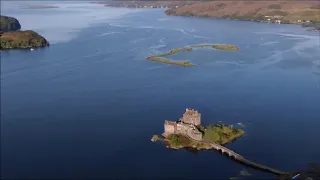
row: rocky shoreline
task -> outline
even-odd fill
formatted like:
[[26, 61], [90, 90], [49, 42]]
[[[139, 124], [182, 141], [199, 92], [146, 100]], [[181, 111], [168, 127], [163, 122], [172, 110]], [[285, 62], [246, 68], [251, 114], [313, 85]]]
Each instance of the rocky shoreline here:
[[312, 24], [314, 23], [306, 23], [302, 24], [302, 27], [307, 29], [307, 31], [314, 32], [320, 32], [320, 23]]
[[12, 17], [6, 16], [1, 16], [1, 21], [0, 38], [1, 42], [0, 47], [1, 50], [12, 49], [25, 49], [36, 48], [45, 47], [50, 45], [48, 41], [43, 37], [37, 33], [31, 30], [20, 31], [21, 27], [21, 26], [18, 20]]

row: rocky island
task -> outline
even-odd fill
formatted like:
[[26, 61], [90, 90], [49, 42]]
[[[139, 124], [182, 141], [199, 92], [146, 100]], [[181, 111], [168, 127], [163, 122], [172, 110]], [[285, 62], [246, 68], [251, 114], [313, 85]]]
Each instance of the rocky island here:
[[1, 16], [0, 18], [1, 22], [0, 41], [1, 39], [0, 49], [20, 49], [37, 48], [42, 47], [49, 46], [49, 42], [43, 37], [37, 33], [31, 30], [20, 31], [21, 27], [21, 26], [18, 20], [12, 17], [5, 16]]
[[198, 150], [209, 150], [211, 149], [219, 151], [224, 154], [225, 154], [236, 161], [241, 163], [247, 166], [277, 175], [280, 179], [285, 180], [298, 176], [301, 172], [287, 172], [278, 170], [256, 162], [252, 161], [222, 145], [234, 140], [244, 134], [243, 130], [234, 128], [231, 126], [227, 126], [219, 124], [215, 125], [210, 125], [206, 127], [201, 124], [201, 114], [196, 110], [187, 108], [185, 112], [181, 118], [177, 121], [171, 121], [165, 120], [164, 127], [164, 132], [162, 136], [158, 135], [153, 135], [151, 141], [161, 141], [165, 143], [167, 148], [175, 149], [186, 148], [190, 148]]
[[155, 56], [150, 56], [145, 59], [149, 60], [164, 63], [168, 64], [172, 64], [187, 67], [191, 67], [196, 66], [188, 61], [174, 61], [164, 58], [165, 57], [178, 53], [184, 51], [190, 51], [195, 48], [205, 48], [207, 47], [212, 48], [217, 50], [234, 51], [239, 50], [239, 47], [238, 47], [234, 45], [216, 44], [201, 44], [197, 45], [194, 45], [186, 47], [181, 48], [177, 48], [170, 51], [166, 53], [154, 55]]
[[177, 121], [165, 121], [164, 126], [164, 132], [162, 135], [162, 137], [158, 135], [153, 135], [152, 141], [164, 141], [167, 147], [175, 149], [184, 148], [193, 148], [198, 150], [213, 149], [218, 148], [214, 145], [220, 146], [236, 139], [244, 134], [244, 130], [233, 128], [232, 126], [228, 126], [220, 124], [205, 126], [201, 125], [201, 114], [197, 111], [193, 109], [186, 109], [186, 110], [182, 117]]

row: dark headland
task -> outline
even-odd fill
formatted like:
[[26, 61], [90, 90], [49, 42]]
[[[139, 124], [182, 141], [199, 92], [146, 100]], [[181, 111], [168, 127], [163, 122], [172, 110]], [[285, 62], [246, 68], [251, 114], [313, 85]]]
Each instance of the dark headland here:
[[1, 16], [0, 18], [1, 22], [0, 37], [1, 42], [0, 47], [1, 50], [6, 49], [23, 49], [36, 48], [49, 46], [49, 42], [43, 37], [37, 33], [31, 30], [20, 31], [21, 27], [21, 26], [18, 20], [15, 18], [7, 16]]

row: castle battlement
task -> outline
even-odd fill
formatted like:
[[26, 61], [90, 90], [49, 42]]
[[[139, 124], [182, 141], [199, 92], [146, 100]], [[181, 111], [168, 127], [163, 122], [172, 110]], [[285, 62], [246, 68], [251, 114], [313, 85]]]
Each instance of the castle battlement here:
[[198, 116], [200, 113], [196, 110], [190, 108], [186, 108], [186, 110], [184, 114], [194, 116]]

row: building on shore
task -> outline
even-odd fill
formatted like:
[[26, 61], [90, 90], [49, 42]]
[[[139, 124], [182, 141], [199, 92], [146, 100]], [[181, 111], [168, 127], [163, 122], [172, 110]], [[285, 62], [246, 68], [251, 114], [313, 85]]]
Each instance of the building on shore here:
[[276, 20], [275, 22], [279, 24], [281, 24], [281, 20]]
[[165, 137], [167, 137], [172, 134], [180, 134], [188, 136], [189, 138], [201, 141], [202, 139], [203, 134], [200, 132], [196, 126], [201, 124], [201, 113], [193, 109], [186, 109], [186, 110], [182, 117], [177, 121], [171, 121], [165, 120], [164, 127], [164, 132], [162, 135]]

